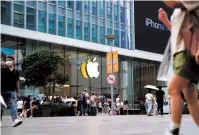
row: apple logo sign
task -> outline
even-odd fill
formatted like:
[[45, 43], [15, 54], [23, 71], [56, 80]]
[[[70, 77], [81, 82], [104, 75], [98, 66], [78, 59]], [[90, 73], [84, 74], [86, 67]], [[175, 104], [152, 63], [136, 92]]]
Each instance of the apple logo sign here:
[[98, 68], [99, 64], [100, 63], [96, 62], [96, 56], [91, 62], [90, 59], [88, 61], [81, 64], [81, 70], [82, 76], [85, 78], [89, 78], [87, 77], [92, 78], [96, 78], [100, 75], [99, 74]]

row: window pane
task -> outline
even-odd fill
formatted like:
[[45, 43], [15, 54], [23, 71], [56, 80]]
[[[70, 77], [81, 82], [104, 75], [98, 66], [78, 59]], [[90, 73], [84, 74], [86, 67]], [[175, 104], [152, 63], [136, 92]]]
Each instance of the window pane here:
[[56, 4], [56, 1], [47, 1], [52, 4]]
[[112, 27], [112, 21], [107, 20], [107, 25], [108, 27]]
[[125, 30], [125, 25], [121, 24], [121, 30]]
[[80, 12], [76, 12], [76, 19], [82, 20], [81, 19], [81, 13]]
[[114, 23], [114, 28], [119, 29], [119, 24], [118, 23]]
[[84, 23], [84, 40], [87, 41], [91, 41], [89, 40], [90, 34], [90, 30], [89, 23], [85, 22]]
[[120, 20], [121, 18], [121, 23], [125, 24], [125, 8], [123, 7], [121, 7], [120, 12], [121, 12], [120, 15], [121, 13]]
[[22, 5], [14, 4], [14, 11], [19, 13], [23, 13], [24, 10], [22, 9], [24, 9]]
[[26, 23], [26, 28], [32, 30], [36, 30], [36, 10], [32, 8], [27, 7], [27, 17], [26, 21], [27, 25]]
[[105, 44], [105, 27], [104, 26], [100, 26], [100, 44]]
[[58, 0], [58, 5], [61, 6], [65, 7], [65, 1], [61, 0]]
[[67, 8], [73, 9], [74, 5], [74, 1], [67, 1]]
[[51, 13], [49, 13], [49, 33], [52, 34], [56, 34], [56, 15]]
[[100, 19], [100, 25], [103, 25], [104, 27], [105, 23], [105, 19]]
[[38, 18], [38, 28], [39, 32], [46, 32], [46, 12], [42, 11], [39, 11], [38, 15], [39, 13]]
[[12, 2], [17, 3], [18, 3], [23, 5], [24, 3], [24, 1], [19, 1], [17, 0]]
[[46, 3], [42, 2], [39, 2], [39, 9], [44, 10], [46, 10]]
[[105, 9], [105, 2], [103, 1], [99, 1], [100, 7], [100, 17], [103, 17], [104, 19], [105, 15], [105, 11], [104, 13]]
[[78, 11], [82, 11], [82, 2], [80, 1], [76, 1], [76, 10]]
[[121, 31], [121, 48], [126, 48], [125, 41], [125, 32], [123, 31]]
[[116, 37], [114, 41], [114, 46], [119, 47], [119, 30], [114, 30], [114, 34]]
[[97, 23], [97, 17], [92, 17], [92, 23], [98, 24]]
[[14, 26], [22, 28], [24, 27], [24, 15], [23, 14], [15, 13], [14, 14]]
[[73, 17], [73, 11], [72, 11], [68, 9], [67, 12], [67, 16], [69, 17]]
[[98, 16], [97, 15], [97, 2], [96, 1], [92, 1], [92, 15]]
[[63, 16], [58, 16], [58, 35], [61, 36], [65, 36], [65, 17]]
[[[112, 28], [107, 28], [107, 35], [112, 34], [114, 34], [112, 32]], [[110, 41], [108, 40], [107, 39], [107, 44], [110, 45]]]
[[28, 6], [32, 7], [36, 7], [36, 1], [26, 1], [27, 5]]
[[89, 15], [84, 15], [84, 19], [85, 21], [89, 21]]
[[82, 22], [80, 20], [76, 20], [76, 39], [80, 39], [81, 41], [82, 37]]
[[71, 18], [67, 18], [67, 28], [68, 32], [67, 33], [67, 37], [72, 38], [74, 38], [73, 33], [73, 27], [74, 23], [73, 25], [73, 19]]
[[57, 12], [56, 11], [55, 6], [53, 5], [49, 5], [49, 11], [53, 13]]
[[63, 15], [65, 15], [65, 9], [60, 7], [58, 9], [58, 14]]
[[112, 20], [112, 3], [108, 2], [107, 5], [107, 19]]
[[119, 22], [119, 9], [118, 5], [114, 5], [114, 21]]
[[92, 25], [92, 42], [98, 43], [97, 42], [97, 33], [98, 33], [97, 29], [97, 25], [93, 24]]
[[8, 2], [2, 1], [1, 4], [1, 23], [4, 24], [10, 25], [11, 19], [11, 6], [10, 2]]
[[130, 49], [131, 51], [132, 47], [132, 33], [128, 33], [127, 39], [128, 41], [128, 49]]
[[90, 14], [89, 13], [89, 1], [84, 1], [84, 13]]

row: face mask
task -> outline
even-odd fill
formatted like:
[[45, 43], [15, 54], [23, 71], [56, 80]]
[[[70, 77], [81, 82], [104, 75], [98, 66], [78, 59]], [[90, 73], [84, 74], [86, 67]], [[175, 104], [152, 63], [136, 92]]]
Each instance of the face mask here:
[[13, 65], [13, 62], [11, 61], [6, 61], [7, 66], [9, 66]]

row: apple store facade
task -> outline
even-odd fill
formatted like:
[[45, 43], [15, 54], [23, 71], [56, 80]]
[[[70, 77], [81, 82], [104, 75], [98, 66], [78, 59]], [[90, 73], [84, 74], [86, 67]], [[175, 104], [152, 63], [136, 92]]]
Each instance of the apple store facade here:
[[[21, 63], [24, 57], [31, 52], [35, 50], [46, 49], [51, 49], [55, 50], [61, 54], [64, 58], [67, 63], [63, 74], [68, 74], [70, 78], [69, 82], [66, 83], [70, 86], [66, 90], [58, 91], [54, 95], [67, 96], [70, 94], [74, 97], [82, 93], [85, 88], [87, 89], [89, 93], [95, 92], [99, 99], [107, 98], [111, 98], [111, 93], [110, 86], [106, 81], [107, 72], [106, 65], [106, 52], [95, 51], [86, 49], [84, 49], [51, 43], [41, 41], [15, 37], [15, 36], [2, 35], [1, 44], [1, 60], [5, 60], [5, 55], [14, 55], [16, 59], [16, 67], [20, 72], [20, 76], [23, 77], [23, 74], [21, 70]], [[116, 77], [116, 81], [114, 85], [114, 95], [115, 99], [120, 94], [122, 98], [127, 97], [128, 101], [132, 104], [141, 100], [144, 100], [144, 96], [147, 92], [143, 88], [146, 84], [158, 85], [159, 82], [156, 79], [158, 68], [160, 63], [155, 61], [147, 60], [125, 56], [119, 55], [119, 73], [114, 73]], [[25, 95], [32, 94], [36, 95], [43, 92], [42, 88], [30, 88], [25, 86], [21, 82], [21, 95]], [[91, 61], [95, 60], [94, 65], [92, 62], [85, 70], [84, 63], [89, 60]], [[92, 79], [89, 77], [97, 77]], [[51, 93], [49, 90], [49, 94]]]

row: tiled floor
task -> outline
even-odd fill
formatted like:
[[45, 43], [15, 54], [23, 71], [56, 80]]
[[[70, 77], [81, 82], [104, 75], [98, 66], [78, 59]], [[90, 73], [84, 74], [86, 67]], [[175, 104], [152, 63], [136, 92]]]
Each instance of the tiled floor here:
[[[15, 128], [11, 127], [11, 119], [7, 116], [3, 118], [2, 126], [1, 130], [2, 135], [164, 135], [164, 130], [168, 127], [169, 123], [169, 115], [163, 116], [165, 117], [157, 116], [150, 117], [139, 115], [129, 116], [107, 116], [85, 117], [64, 117], [42, 118], [27, 118], [23, 119], [23, 125]], [[194, 123], [190, 117], [187, 115], [183, 117], [183, 123], [181, 133], [181, 135], [199, 135], [199, 130]]]

